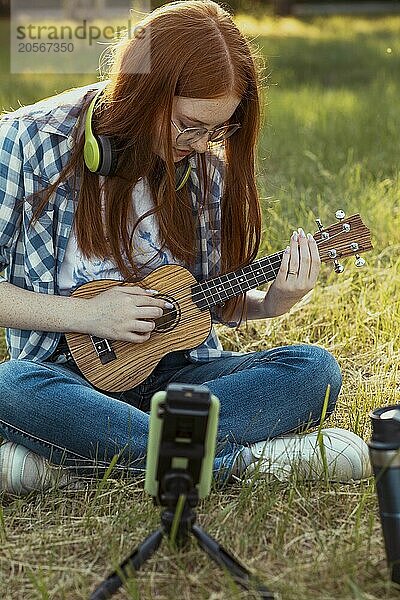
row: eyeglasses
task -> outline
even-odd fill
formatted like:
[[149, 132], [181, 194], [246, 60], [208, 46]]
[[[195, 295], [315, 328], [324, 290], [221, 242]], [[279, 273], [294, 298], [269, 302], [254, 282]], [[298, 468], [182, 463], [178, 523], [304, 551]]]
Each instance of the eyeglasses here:
[[208, 134], [208, 141], [214, 143], [218, 143], [222, 142], [234, 134], [241, 126], [240, 124], [231, 124], [210, 130], [202, 127], [196, 128], [189, 127], [181, 130], [175, 122], [171, 120], [172, 123], [179, 133], [176, 139], [176, 144], [184, 146], [193, 143], [195, 143]]

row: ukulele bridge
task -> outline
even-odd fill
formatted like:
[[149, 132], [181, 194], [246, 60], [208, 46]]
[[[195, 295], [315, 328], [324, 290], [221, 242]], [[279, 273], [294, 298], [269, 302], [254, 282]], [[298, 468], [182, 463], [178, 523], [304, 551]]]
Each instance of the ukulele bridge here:
[[106, 364], [116, 359], [116, 355], [109, 341], [106, 339], [99, 338], [95, 336], [90, 336], [93, 345], [97, 355], [99, 358], [102, 364]]

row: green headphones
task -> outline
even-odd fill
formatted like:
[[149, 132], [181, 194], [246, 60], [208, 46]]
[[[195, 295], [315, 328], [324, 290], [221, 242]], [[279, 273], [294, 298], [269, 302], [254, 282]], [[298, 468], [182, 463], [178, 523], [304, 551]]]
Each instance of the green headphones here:
[[[105, 176], [111, 176], [115, 174], [117, 168], [118, 158], [116, 143], [115, 139], [109, 136], [99, 135], [94, 134], [92, 128], [92, 117], [96, 103], [103, 90], [99, 90], [94, 97], [88, 108], [85, 120], [84, 162], [90, 171]], [[178, 166], [176, 174], [176, 191], [180, 190], [186, 183], [191, 173], [191, 165], [187, 159], [183, 164]]]

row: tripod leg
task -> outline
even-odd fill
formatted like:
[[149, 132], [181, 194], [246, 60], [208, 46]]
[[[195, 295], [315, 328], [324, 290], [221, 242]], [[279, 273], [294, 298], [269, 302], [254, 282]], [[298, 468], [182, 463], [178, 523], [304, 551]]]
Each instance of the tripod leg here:
[[[165, 531], [161, 528], [152, 533], [139, 545], [135, 549], [129, 557], [120, 564], [120, 569], [124, 575], [129, 575], [129, 566], [135, 570], [139, 570], [143, 563], [151, 557], [160, 545], [164, 532]], [[123, 583], [122, 579], [118, 574], [118, 569], [108, 576], [92, 594], [89, 600], [107, 600], [120, 588]]]
[[263, 600], [272, 600], [276, 597], [249, 572], [247, 568], [243, 565], [216, 541], [201, 528], [194, 524], [192, 527], [192, 532], [197, 539], [199, 546], [216, 562], [222, 567], [227, 569], [233, 577], [236, 582], [245, 589], [249, 590], [252, 582]]

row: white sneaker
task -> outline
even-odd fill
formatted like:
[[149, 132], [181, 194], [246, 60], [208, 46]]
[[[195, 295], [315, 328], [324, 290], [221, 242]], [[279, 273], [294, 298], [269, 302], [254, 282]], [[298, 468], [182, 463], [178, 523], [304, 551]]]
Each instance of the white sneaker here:
[[244, 476], [248, 479], [253, 473], [270, 474], [282, 481], [288, 480], [292, 472], [302, 479], [313, 480], [324, 479], [325, 475], [331, 481], [344, 482], [366, 478], [372, 476], [372, 471], [367, 444], [358, 436], [352, 432], [341, 428], [330, 428], [321, 430], [319, 444], [317, 431], [309, 434], [301, 434], [287, 435], [256, 443], [250, 446], [255, 462], [250, 464], [245, 471]]
[[0, 492], [5, 491], [11, 494], [18, 495], [26, 495], [32, 491], [38, 491], [47, 489], [55, 485], [61, 485], [67, 483], [71, 480], [70, 472], [65, 468], [56, 465], [52, 465], [43, 457], [37, 454], [20, 444], [8, 441], [0, 445]]

